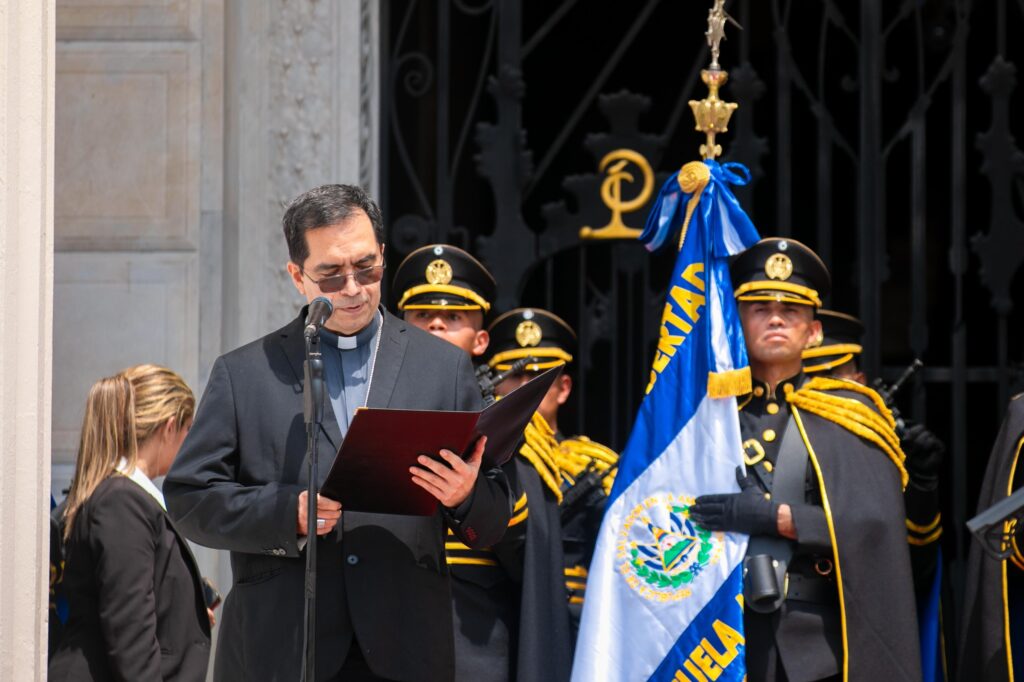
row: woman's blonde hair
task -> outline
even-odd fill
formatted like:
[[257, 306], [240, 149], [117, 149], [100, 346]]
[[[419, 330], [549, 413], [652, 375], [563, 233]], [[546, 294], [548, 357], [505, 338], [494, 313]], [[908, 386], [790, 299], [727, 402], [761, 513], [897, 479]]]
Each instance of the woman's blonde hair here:
[[88, 396], [78, 452], [75, 475], [67, 498], [64, 534], [65, 539], [69, 538], [76, 514], [102, 481], [114, 474], [122, 457], [126, 459], [128, 472], [134, 470], [137, 464], [139, 447], [170, 419], [178, 430], [184, 427], [194, 415], [195, 401], [192, 391], [178, 374], [167, 368], [151, 364], [129, 367], [114, 376], [101, 379], [94, 384]]

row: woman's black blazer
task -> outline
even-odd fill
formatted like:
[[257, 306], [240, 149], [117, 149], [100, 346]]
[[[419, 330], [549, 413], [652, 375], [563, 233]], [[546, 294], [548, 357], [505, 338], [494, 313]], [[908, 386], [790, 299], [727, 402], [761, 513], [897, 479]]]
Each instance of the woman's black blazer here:
[[69, 617], [62, 640], [49, 665], [50, 681], [77, 680], [205, 680], [210, 650], [210, 630], [198, 568], [189, 548], [157, 501], [128, 477], [118, 474], [104, 480], [81, 508], [68, 541], [63, 586], [69, 602]]

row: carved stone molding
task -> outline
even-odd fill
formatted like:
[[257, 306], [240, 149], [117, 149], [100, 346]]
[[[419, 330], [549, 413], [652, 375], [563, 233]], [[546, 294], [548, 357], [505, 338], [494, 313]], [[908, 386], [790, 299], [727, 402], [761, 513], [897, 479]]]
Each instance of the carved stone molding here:
[[191, 40], [200, 38], [201, 0], [151, 0], [144, 2], [137, 0], [57, 0], [57, 38], [63, 40]]

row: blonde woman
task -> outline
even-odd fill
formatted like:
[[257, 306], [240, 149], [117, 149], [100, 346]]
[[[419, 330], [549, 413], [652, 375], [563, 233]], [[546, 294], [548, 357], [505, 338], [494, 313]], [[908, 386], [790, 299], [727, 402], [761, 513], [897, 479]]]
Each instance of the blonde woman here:
[[64, 519], [64, 535], [67, 545], [64, 584], [71, 611], [63, 639], [50, 664], [49, 680], [204, 680], [210, 649], [210, 620], [205, 606], [198, 569], [184, 538], [178, 534], [166, 513], [162, 493], [151, 481], [167, 472], [191, 424], [195, 406], [194, 394], [180, 377], [169, 369], [153, 365], [139, 365], [97, 382], [90, 391], [80, 441], [74, 481], [69, 492]]

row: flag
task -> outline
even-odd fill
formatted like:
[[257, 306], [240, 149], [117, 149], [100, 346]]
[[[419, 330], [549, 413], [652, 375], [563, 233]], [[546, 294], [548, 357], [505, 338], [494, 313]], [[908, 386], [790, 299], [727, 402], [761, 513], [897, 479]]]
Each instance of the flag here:
[[743, 166], [709, 161], [688, 163], [663, 186], [640, 239], [653, 252], [678, 232], [679, 255], [668, 287], [657, 348], [645, 396], [619, 465], [592, 561], [572, 677], [574, 682], [646, 680], [688, 682], [740, 680], [745, 676], [741, 568], [748, 536], [707, 531], [688, 520], [688, 508], [699, 494], [738, 492], [735, 471], [743, 462], [736, 396], [750, 391], [750, 372], [728, 269], [728, 257], [755, 243], [760, 237], [728, 186], [749, 182], [749, 173]]

